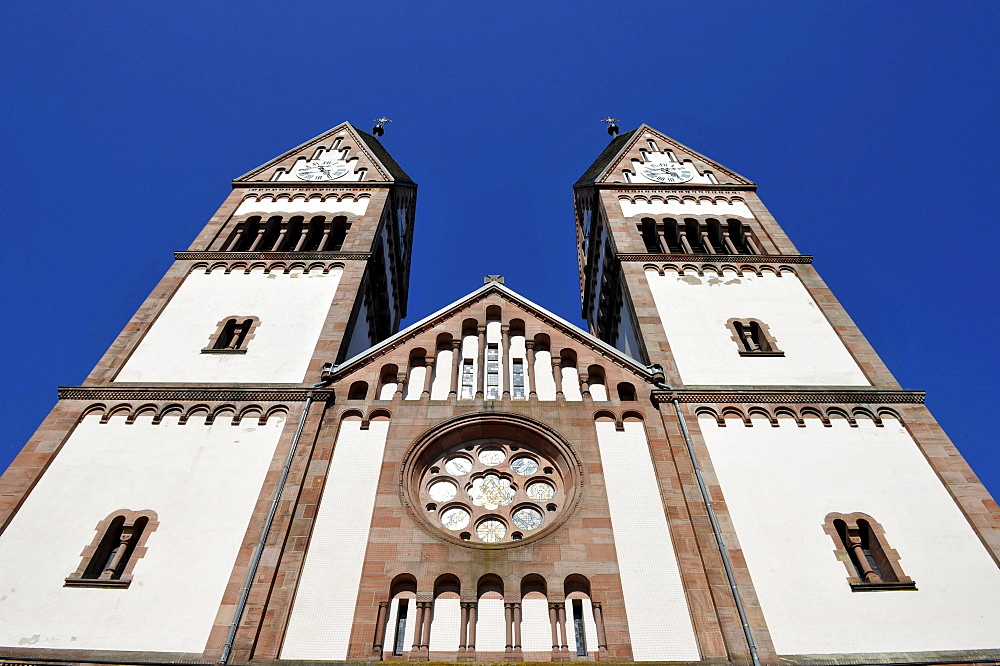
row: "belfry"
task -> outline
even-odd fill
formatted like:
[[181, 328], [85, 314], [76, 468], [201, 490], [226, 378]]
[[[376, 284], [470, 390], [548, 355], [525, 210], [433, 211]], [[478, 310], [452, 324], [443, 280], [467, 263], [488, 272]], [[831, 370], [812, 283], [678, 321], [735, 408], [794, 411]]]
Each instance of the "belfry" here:
[[610, 117], [612, 140], [573, 187], [584, 331], [509, 288], [494, 274], [473, 292], [406, 327], [417, 186], [376, 137], [343, 123], [234, 180], [231, 194], [164, 276], [81, 386], [60, 387], [57, 404], [0, 480], [0, 664], [271, 664], [308, 661], [655, 662], [773, 665], [999, 663], [1000, 651], [1000, 510], [923, 404], [924, 393], [902, 389], [814, 269], [759, 200], [756, 184], [646, 125], [621, 134]]

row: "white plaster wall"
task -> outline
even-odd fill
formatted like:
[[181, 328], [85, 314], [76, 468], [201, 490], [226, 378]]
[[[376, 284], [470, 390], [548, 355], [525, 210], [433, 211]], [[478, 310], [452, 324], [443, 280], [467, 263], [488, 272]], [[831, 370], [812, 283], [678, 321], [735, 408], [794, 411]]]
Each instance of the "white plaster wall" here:
[[595, 423], [629, 630], [633, 658], [637, 661], [696, 661], [700, 658], [658, 485], [643, 424], [632, 420], [624, 422], [624, 431], [617, 431], [613, 421], [599, 421]]
[[444, 349], [437, 352], [436, 364], [435, 364], [431, 390], [431, 399], [436, 400], [444, 400], [448, 398], [454, 373], [453, 360], [453, 351], [449, 349]]
[[475, 647], [477, 652], [504, 652], [506, 645], [506, 624], [503, 598], [494, 598], [484, 597], [479, 599], [477, 608], [476, 639]]
[[392, 400], [398, 387], [398, 382], [386, 382], [381, 385], [379, 391], [379, 400]]
[[361, 430], [361, 420], [353, 419], [341, 424], [291, 614], [281, 654], [282, 659], [346, 660], [378, 482], [389, 424], [389, 420], [372, 420], [369, 430]]
[[626, 198], [619, 198], [619, 203], [624, 217], [661, 215], [668, 216], [712, 216], [721, 219], [733, 217], [740, 217], [746, 219], [755, 219], [746, 203], [739, 201], [730, 202], [726, 201], [709, 201], [705, 200], [693, 201], [664, 200], [640, 201], [632, 202]]
[[522, 599], [521, 604], [521, 630], [522, 652], [544, 652], [550, 655], [552, 650], [552, 643], [551, 624], [549, 616], [547, 599], [538, 591]]
[[[250, 273], [198, 272], [188, 275], [117, 376], [115, 382], [246, 383], [302, 383], [343, 271], [333, 270], [327, 274], [294, 272], [289, 273], [254, 271]], [[201, 353], [215, 333], [221, 319], [233, 316], [258, 316], [260, 321], [247, 345], [245, 354], [223, 354]]]
[[564, 395], [564, 399], [568, 401], [582, 401], [582, 394], [579, 379], [578, 369], [575, 367], [560, 367], [561, 377], [561, 387]]
[[537, 396], [540, 401], [553, 401], [556, 397], [556, 388], [552, 366], [551, 353], [548, 351], [536, 351], [534, 368], [535, 378], [537, 389]]
[[607, 389], [606, 385], [602, 384], [591, 384], [589, 388], [592, 400], [596, 402], [608, 401]]
[[[766, 272], [762, 278], [753, 274], [728, 271], [721, 277], [709, 272], [701, 277], [689, 270], [684, 276], [668, 270], [662, 277], [650, 269], [645, 275], [683, 382], [692, 385], [870, 385], [860, 368], [797, 276], [786, 272], [781, 278]], [[731, 318], [754, 318], [766, 323], [784, 357], [742, 357], [726, 322]]]
[[409, 369], [405, 399], [408, 400], [419, 400], [422, 394], [425, 379], [427, 370], [426, 366], [414, 366]]
[[[206, 427], [203, 418], [194, 417], [185, 425], [178, 425], [176, 415], [153, 426], [151, 414], [127, 426], [122, 415], [102, 425], [94, 414], [79, 423], [0, 539], [0, 644], [7, 646], [70, 649], [203, 652], [285, 420], [274, 416], [262, 427], [251, 417], [234, 427], [227, 416]], [[148, 536], [146, 555], [136, 562], [131, 585], [127, 589], [63, 588], [64, 579], [79, 567], [82, 550], [92, 543], [98, 523], [119, 509], [156, 511], [160, 526]]]
[[[883, 429], [862, 418], [855, 429], [839, 418], [827, 428], [818, 419], [807, 419], [803, 429], [787, 418], [776, 428], [759, 418], [748, 428], [731, 419], [723, 429], [704, 417], [699, 422], [778, 654], [858, 653], [1000, 648], [1000, 572], [906, 430], [894, 420], [886, 420]], [[914, 580], [919, 591], [851, 592], [844, 564], [835, 557], [833, 539], [822, 530], [825, 517], [831, 512], [869, 514], [884, 527], [889, 547], [898, 551], [903, 572]]]
[[371, 200], [369, 196], [359, 196], [357, 200], [349, 198], [339, 201], [331, 197], [324, 200], [317, 198], [306, 199], [302, 197], [289, 198], [283, 197], [276, 199], [270, 196], [264, 196], [259, 200], [251, 196], [243, 200], [233, 215], [239, 216], [257, 214], [265, 215], [282, 214], [288, 215], [295, 214], [333, 215], [347, 213], [359, 216], [364, 215]]
[[428, 649], [432, 652], [454, 652], [458, 650], [460, 642], [461, 605], [460, 598], [439, 597], [434, 601], [433, 614]]

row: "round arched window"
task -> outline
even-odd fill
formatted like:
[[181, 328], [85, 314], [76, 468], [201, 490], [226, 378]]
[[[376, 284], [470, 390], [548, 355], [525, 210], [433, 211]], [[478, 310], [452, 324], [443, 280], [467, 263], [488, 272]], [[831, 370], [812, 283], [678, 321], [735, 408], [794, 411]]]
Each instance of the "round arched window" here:
[[581, 476], [579, 461], [567, 443], [545, 426], [515, 415], [472, 415], [453, 420], [427, 434], [415, 443], [404, 459], [401, 489], [403, 500], [424, 526], [439, 536], [464, 545], [488, 547], [509, 547], [532, 540], [550, 532], [562, 523], [578, 500]]

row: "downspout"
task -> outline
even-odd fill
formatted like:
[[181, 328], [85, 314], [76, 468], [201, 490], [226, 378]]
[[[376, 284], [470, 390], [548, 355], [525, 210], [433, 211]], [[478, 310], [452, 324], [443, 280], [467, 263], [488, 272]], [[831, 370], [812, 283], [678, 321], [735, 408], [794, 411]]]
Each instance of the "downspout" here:
[[323, 366], [321, 375], [322, 381], [311, 386], [308, 394], [276, 488], [269, 512], [253, 554], [246, 579], [241, 592], [230, 628], [218, 664], [227, 664], [231, 653], [235, 638], [262, 555], [294, 457], [314, 397], [313, 390], [327, 386], [333, 381], [333, 365], [328, 363]]
[[[678, 398], [674, 392], [671, 398], [679, 421], [689, 456], [692, 462], [699, 487], [708, 515], [717, 545], [722, 558], [727, 578], [734, 598], [744, 634], [748, 645], [753, 666], [761, 666], [757, 649], [733, 571], [732, 565], [702, 473]], [[664, 376], [662, 367], [658, 365], [652, 365], [649, 370], [654, 374], [652, 381], [656, 387], [664, 390], [673, 391], [672, 387], [664, 383]]]

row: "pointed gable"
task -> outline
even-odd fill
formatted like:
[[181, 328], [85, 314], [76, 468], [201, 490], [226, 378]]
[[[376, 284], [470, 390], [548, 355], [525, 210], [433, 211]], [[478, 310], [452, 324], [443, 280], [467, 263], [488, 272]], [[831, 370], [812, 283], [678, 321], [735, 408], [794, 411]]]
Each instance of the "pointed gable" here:
[[[399, 388], [407, 399], [417, 399], [425, 387], [406, 389], [417, 393], [408, 396], [404, 390], [411, 370], [419, 367], [420, 383], [432, 392], [432, 399], [445, 399], [448, 395], [435, 394], [427, 374], [433, 371], [435, 387], [440, 383], [454, 398], [459, 388], [461, 370], [455, 370], [459, 360], [451, 355], [447, 356], [451, 367], [428, 371], [442, 351], [454, 350], [460, 357], [473, 360], [479, 399], [483, 398], [483, 370], [480, 364], [488, 360], [479, 347], [480, 342], [498, 347], [505, 375], [511, 371], [506, 359], [529, 358], [525, 348], [529, 340], [534, 347], [536, 364], [542, 354], [567, 367], [575, 367], [582, 379], [592, 370], [607, 388], [623, 381], [638, 386], [647, 382], [651, 376], [649, 369], [637, 361], [497, 282], [491, 282], [452, 304], [401, 331], [363, 353], [345, 361], [334, 370], [335, 381], [342, 384], [341, 395], [348, 395], [347, 387], [359, 379], [378, 385], [386, 371], [399, 374]], [[560, 378], [554, 376], [550, 367], [548, 378], [537, 378], [540, 396], [548, 382], [554, 397]], [[510, 388], [506, 377], [500, 382], [509, 396]]]
[[412, 183], [411, 179], [376, 138], [345, 122], [294, 148], [238, 178], [233, 182], [241, 183], [274, 181], [323, 184], [327, 183], [372, 182], [389, 182]]
[[751, 181], [643, 123], [638, 128], [614, 138], [576, 184], [582, 185], [595, 183], [705, 185], [721, 184], [744, 185], [754, 185]]

